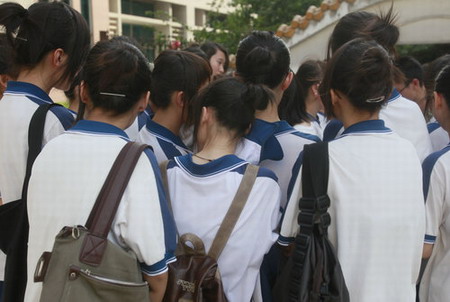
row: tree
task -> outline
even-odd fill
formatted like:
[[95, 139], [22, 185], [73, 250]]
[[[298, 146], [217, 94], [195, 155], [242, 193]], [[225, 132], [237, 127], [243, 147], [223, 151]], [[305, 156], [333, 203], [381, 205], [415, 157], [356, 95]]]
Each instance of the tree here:
[[263, 30], [276, 31], [279, 26], [284, 23], [290, 23], [291, 19], [297, 14], [305, 14], [310, 5], [320, 5], [321, 0], [299, 0], [295, 1], [277, 0], [232, 0], [231, 4], [233, 11], [226, 16], [218, 11], [224, 4], [223, 0], [214, 0], [212, 4], [213, 12], [208, 14], [207, 23], [207, 27], [200, 30], [194, 31], [195, 38], [199, 43], [208, 40], [222, 44], [232, 53], [236, 52], [239, 41], [247, 35], [253, 30]]

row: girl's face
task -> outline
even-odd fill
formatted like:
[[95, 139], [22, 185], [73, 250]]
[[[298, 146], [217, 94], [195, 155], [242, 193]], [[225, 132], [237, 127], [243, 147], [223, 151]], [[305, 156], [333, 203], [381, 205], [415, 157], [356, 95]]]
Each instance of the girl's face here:
[[225, 55], [222, 51], [218, 50], [217, 50], [215, 54], [210, 58], [210, 63], [212, 70], [212, 74], [213, 76], [220, 75], [225, 73], [224, 66], [224, 65], [226, 61]]

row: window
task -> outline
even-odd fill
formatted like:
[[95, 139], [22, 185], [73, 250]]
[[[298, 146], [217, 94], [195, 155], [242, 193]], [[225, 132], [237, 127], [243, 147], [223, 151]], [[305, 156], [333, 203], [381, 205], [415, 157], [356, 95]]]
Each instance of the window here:
[[90, 27], [90, 0], [81, 0], [81, 13], [82, 15], [86, 21], [89, 27]]
[[154, 41], [154, 29], [150, 27], [146, 26], [137, 25], [129, 24], [122, 24], [122, 33], [124, 36], [128, 36], [133, 38], [139, 43], [144, 54], [149, 60], [149, 61], [153, 61], [155, 56]]
[[122, 12], [122, 13], [127, 14], [138, 16], [147, 17], [153, 17], [154, 9], [154, 3], [136, 1], [134, 0], [121, 0]]

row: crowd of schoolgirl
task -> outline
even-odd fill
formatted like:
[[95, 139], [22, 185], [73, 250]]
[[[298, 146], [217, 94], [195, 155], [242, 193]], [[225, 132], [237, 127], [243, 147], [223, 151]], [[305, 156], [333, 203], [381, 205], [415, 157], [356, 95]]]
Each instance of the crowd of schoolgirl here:
[[[229, 301], [278, 301], [271, 292], [293, 239], [298, 232], [298, 200], [302, 196], [301, 175], [303, 145], [329, 140], [330, 171], [328, 193], [331, 199], [329, 237], [336, 250], [352, 301], [415, 301], [422, 257], [430, 258], [420, 283], [420, 301], [447, 301], [449, 296], [450, 168], [449, 142], [450, 120], [450, 58], [445, 56], [423, 67], [412, 57], [396, 59], [395, 46], [399, 36], [392, 9], [382, 16], [367, 12], [353, 12], [342, 17], [331, 34], [327, 62], [311, 60], [303, 63], [295, 74], [291, 71], [289, 50], [281, 39], [268, 32], [254, 31], [241, 41], [236, 54], [236, 71], [227, 73], [229, 63], [227, 50], [213, 42], [192, 46], [182, 51], [165, 50], [150, 64], [132, 38], [120, 37], [98, 42], [91, 48], [88, 26], [80, 14], [64, 3], [35, 3], [28, 9], [13, 3], [0, 4], [0, 23], [7, 33], [2, 37], [0, 83], [4, 91], [0, 104], [0, 191], [3, 204], [19, 199], [21, 195], [28, 149], [27, 141], [29, 121], [39, 105], [54, 102], [49, 96], [51, 88], [65, 90], [72, 101], [70, 108], [53, 107], [46, 117], [42, 150], [34, 164], [28, 190], [29, 241], [28, 246], [28, 280], [24, 301], [38, 301], [42, 284], [33, 282], [34, 269], [42, 252], [51, 250], [55, 236], [64, 225], [83, 225], [115, 158], [130, 139], [150, 145], [140, 158], [124, 194], [111, 228], [109, 241], [135, 253], [150, 291], [151, 301], [162, 301], [167, 281], [167, 265], [176, 260], [177, 233], [192, 233], [200, 237], [208, 250], [249, 163], [261, 166], [246, 204], [218, 261], [226, 295]], [[169, 207], [158, 164], [167, 161]]]

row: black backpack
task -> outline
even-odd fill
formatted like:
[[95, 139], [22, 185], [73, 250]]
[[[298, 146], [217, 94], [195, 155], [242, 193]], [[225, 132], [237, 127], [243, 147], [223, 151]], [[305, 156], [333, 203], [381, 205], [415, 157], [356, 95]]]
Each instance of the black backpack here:
[[299, 202], [300, 211], [298, 218], [300, 230], [295, 240], [293, 252], [289, 258], [276, 284], [274, 291], [275, 301], [290, 302], [349, 302], [349, 295], [341, 268], [334, 249], [328, 238], [327, 231], [331, 218], [327, 211], [330, 205], [330, 200], [327, 194], [329, 163], [327, 143], [318, 143], [305, 146], [303, 155], [302, 184], [303, 196]]

